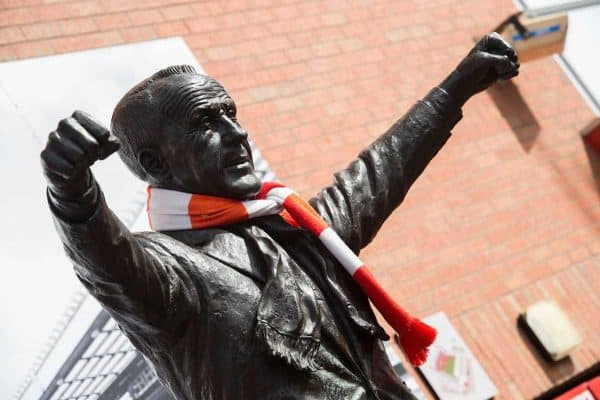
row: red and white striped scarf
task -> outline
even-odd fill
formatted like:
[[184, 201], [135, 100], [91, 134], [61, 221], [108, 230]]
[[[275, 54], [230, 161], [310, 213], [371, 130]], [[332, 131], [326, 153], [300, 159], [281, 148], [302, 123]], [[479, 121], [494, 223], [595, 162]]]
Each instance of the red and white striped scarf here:
[[416, 366], [423, 364], [427, 359], [428, 347], [435, 341], [436, 331], [401, 308], [377, 281], [367, 267], [308, 203], [292, 190], [278, 183], [264, 183], [260, 192], [255, 199], [242, 201], [212, 196], [192, 194], [158, 188], [149, 187], [147, 211], [152, 229], [162, 231], [200, 229], [231, 224], [263, 216], [279, 214], [290, 224], [307, 230], [313, 233], [353, 278], [362, 289], [384, 318], [399, 336], [399, 341], [409, 361]]

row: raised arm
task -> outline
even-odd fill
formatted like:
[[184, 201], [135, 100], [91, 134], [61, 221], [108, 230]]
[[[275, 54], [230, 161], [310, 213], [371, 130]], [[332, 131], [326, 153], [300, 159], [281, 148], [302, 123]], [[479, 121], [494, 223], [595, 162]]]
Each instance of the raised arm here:
[[77, 111], [71, 117], [61, 121], [56, 131], [50, 133], [47, 144], [41, 155], [42, 165], [48, 185], [47, 193], [49, 204], [54, 216], [56, 227], [67, 254], [73, 260], [76, 274], [92, 295], [97, 298], [118, 322], [127, 330], [144, 333], [144, 337], [155, 337], [164, 341], [172, 335], [171, 329], [180, 327], [186, 317], [186, 305], [190, 300], [191, 293], [186, 289], [184, 273], [175, 262], [170, 262], [168, 256], [160, 255], [145, 247], [118, 219], [106, 205], [102, 193], [89, 168], [97, 160], [106, 158], [119, 148], [119, 143], [109, 131], [85, 113]]
[[414, 106], [384, 134], [359, 154], [358, 158], [345, 169], [336, 174], [332, 185], [324, 189], [310, 202], [356, 253], [371, 241], [383, 223], [395, 208], [401, 203], [410, 187], [450, 136], [450, 131], [462, 117], [461, 108], [470, 97], [488, 87], [498, 79], [508, 79], [518, 75], [519, 63], [515, 52], [498, 34], [492, 33], [480, 40], [467, 56], [445, 80]]

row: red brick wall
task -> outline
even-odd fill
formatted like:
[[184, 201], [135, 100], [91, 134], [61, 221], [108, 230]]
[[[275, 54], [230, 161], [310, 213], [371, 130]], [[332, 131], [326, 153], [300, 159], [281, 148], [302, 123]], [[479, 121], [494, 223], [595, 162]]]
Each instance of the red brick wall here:
[[[362, 255], [402, 303], [419, 315], [445, 310], [491, 376], [503, 398], [530, 398], [600, 360], [600, 202], [590, 163], [579, 134], [594, 116], [556, 63], [550, 58], [524, 65], [514, 85], [503, 85], [470, 101], [453, 137], [412, 189], [403, 205], [393, 214], [374, 243]], [[281, 179], [308, 196], [330, 182], [332, 173], [343, 166], [449, 72], [472, 45], [472, 38], [487, 31], [514, 9], [510, 0], [412, 1], [389, 0], [265, 1], [105, 0], [81, 1], [0, 0], [0, 60], [12, 60], [177, 35], [182, 35], [208, 73], [222, 81], [239, 105], [241, 119]], [[543, 364], [517, 332], [515, 319], [521, 309], [541, 298], [553, 298], [563, 306], [583, 336], [583, 343], [573, 354], [571, 361], [554, 366]]]

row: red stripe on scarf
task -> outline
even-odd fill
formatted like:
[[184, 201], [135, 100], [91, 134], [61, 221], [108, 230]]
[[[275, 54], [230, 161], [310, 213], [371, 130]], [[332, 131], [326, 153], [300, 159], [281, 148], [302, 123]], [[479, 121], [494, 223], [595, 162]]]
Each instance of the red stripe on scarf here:
[[278, 182], [263, 182], [260, 192], [256, 195], [256, 199], [265, 199], [269, 191], [274, 188], [280, 187], [284, 187], [286, 186]]
[[211, 196], [198, 195], [194, 194], [191, 197], [188, 207], [188, 211], [192, 228], [198, 229], [230, 224], [248, 220], [248, 215], [245, 207], [240, 201], [231, 199]]
[[289, 212], [294, 219], [302, 227], [310, 231], [318, 237], [328, 226], [327, 224], [315, 210], [304, 200], [294, 193], [291, 193], [285, 200], [283, 204], [284, 209]]
[[353, 278], [359, 285], [373, 304], [399, 336], [400, 343], [403, 350], [412, 365], [417, 366], [421, 365], [427, 360], [428, 348], [434, 341], [437, 335], [437, 331], [433, 328], [418, 319], [413, 317], [401, 307], [387, 292], [379, 283], [369, 270], [369, 268], [363, 265], [354, 273]]

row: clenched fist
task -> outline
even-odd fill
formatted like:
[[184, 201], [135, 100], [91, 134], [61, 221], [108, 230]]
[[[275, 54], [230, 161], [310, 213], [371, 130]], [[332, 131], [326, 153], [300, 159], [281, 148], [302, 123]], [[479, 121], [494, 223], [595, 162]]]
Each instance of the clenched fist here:
[[440, 86], [449, 93], [462, 105], [473, 95], [486, 89], [498, 80], [506, 80], [518, 75], [520, 64], [515, 50], [497, 33], [493, 32], [483, 37], [474, 47], [450, 75]]
[[75, 111], [71, 116], [60, 121], [56, 130], [50, 133], [45, 147], [41, 154], [42, 167], [49, 187], [52, 192], [62, 198], [76, 198], [84, 193], [88, 188], [90, 175], [89, 168], [95, 161], [104, 159], [119, 149], [119, 143], [116, 137], [110, 134], [109, 130], [89, 115], [81, 111]]

